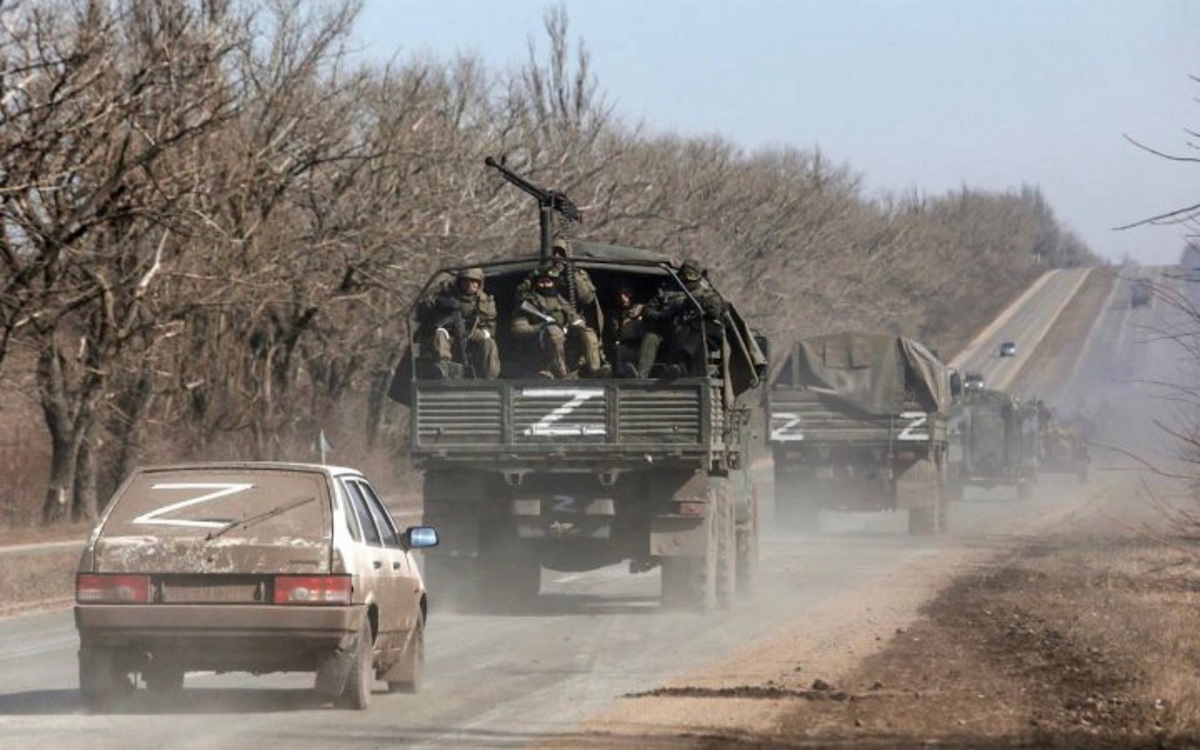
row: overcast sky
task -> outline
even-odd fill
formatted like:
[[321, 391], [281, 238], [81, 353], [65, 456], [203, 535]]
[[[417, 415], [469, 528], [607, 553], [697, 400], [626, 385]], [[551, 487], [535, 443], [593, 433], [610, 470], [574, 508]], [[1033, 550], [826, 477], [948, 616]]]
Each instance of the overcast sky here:
[[1095, 252], [1116, 262], [1127, 256], [1147, 265], [1176, 262], [1188, 231], [1180, 226], [1113, 231], [1114, 227], [1200, 201], [1200, 165], [1168, 161], [1137, 150], [1124, 136], [1176, 155], [1200, 156], [1190, 145], [1186, 129], [1200, 130], [1200, 70], [1200, 0], [692, 0], [366, 0], [357, 35], [366, 53], [381, 60], [428, 53], [446, 61], [459, 53], [477, 54], [496, 72], [514, 69], [525, 63], [530, 39], [542, 54], [548, 47], [543, 21], [546, 10], [561, 4], [568, 12], [570, 42], [585, 44], [602, 92], [624, 122], [687, 135], [720, 134], [750, 150], [776, 144], [818, 149], [862, 176], [868, 192], [917, 190], [934, 196], [964, 185], [996, 191], [1037, 185], [1063, 224], [1078, 233]]

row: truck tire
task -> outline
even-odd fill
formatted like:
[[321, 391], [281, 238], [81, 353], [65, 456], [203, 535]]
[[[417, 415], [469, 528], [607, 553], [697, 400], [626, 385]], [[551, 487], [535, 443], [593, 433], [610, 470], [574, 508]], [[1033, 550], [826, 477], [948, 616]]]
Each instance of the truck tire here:
[[713, 512], [703, 521], [706, 532], [705, 554], [701, 556], [668, 556], [661, 559], [661, 602], [665, 608], [708, 612], [716, 607], [717, 596], [718, 514]]
[[948, 526], [948, 504], [945, 499], [944, 487], [940, 485], [934, 485], [933, 492], [933, 506], [926, 508], [914, 508], [908, 510], [908, 533], [913, 536], [927, 536], [936, 535], [945, 531]]
[[719, 609], [726, 610], [733, 607], [737, 583], [737, 562], [736, 514], [730, 485], [727, 480], [719, 480], [710, 489], [709, 494], [711, 506], [717, 515], [716, 564], [716, 604]]
[[737, 563], [736, 568], [736, 588], [739, 596], [749, 596], [753, 591], [757, 576], [759, 548], [759, 509], [757, 492], [751, 485], [748, 500], [749, 518], [736, 524]]

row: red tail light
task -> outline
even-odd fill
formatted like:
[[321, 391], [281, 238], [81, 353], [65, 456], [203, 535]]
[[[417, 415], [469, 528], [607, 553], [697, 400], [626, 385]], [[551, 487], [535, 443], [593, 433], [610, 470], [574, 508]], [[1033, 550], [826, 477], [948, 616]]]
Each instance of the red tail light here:
[[148, 575], [118, 575], [78, 574], [76, 580], [76, 601], [82, 603], [109, 603], [122, 604], [145, 603], [150, 601], [150, 583]]
[[335, 604], [350, 604], [352, 600], [352, 580], [350, 576], [301, 576], [281, 575], [275, 577], [273, 600], [275, 604], [301, 605], [306, 604], [320, 605]]

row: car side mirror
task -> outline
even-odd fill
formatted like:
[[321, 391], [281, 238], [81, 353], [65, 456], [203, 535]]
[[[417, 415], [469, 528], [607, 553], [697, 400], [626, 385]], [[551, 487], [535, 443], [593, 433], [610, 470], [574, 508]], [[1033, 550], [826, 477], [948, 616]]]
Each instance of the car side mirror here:
[[428, 526], [414, 526], [406, 529], [404, 533], [405, 545], [408, 549], [416, 549], [433, 547], [438, 545], [439, 541], [438, 535], [435, 528]]

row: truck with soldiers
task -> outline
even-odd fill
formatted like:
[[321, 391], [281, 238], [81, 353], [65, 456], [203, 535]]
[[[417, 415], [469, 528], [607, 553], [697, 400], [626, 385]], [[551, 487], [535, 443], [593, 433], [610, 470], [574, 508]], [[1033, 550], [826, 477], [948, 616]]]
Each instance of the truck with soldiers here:
[[[762, 391], [766, 367], [765, 342], [755, 336], [734, 306], [721, 297], [701, 267], [636, 248], [556, 238], [555, 215], [578, 220], [578, 211], [563, 194], [539, 188], [491, 158], [485, 163], [539, 201], [541, 240], [538, 254], [444, 269], [429, 282], [415, 307], [410, 347], [394, 374], [391, 397], [409, 407], [411, 460], [423, 474], [424, 519], [438, 524], [441, 544], [424, 557], [429, 586], [486, 607], [534, 604], [544, 570], [585, 571], [625, 562], [633, 574], [661, 568], [661, 597], [665, 605], [704, 610], [732, 605], [738, 593], [751, 587], [757, 557], [759, 513], [750, 467], [764, 445]], [[459, 358], [455, 343], [480, 325], [426, 311], [465, 312], [437, 299], [482, 275], [481, 289], [495, 310], [495, 325], [481, 325], [499, 356], [499, 372], [479, 371], [488, 354], [463, 351], [463, 367], [438, 367], [440, 361]], [[610, 301], [619, 326], [604, 324], [604, 304]], [[616, 302], [624, 294], [624, 307], [637, 306], [638, 322]]]
[[950, 494], [953, 500], [961, 499], [967, 486], [989, 489], [1002, 486], [1012, 487], [1020, 500], [1032, 499], [1036, 486], [1041, 447], [1038, 409], [1036, 405], [1002, 391], [990, 389], [965, 390], [952, 404], [948, 421], [950, 479]]
[[947, 414], [950, 402], [950, 371], [922, 344], [902, 336], [854, 331], [812, 336], [801, 339], [777, 360], [768, 390], [769, 441], [774, 458], [776, 522], [783, 526], [804, 530], [819, 530], [821, 510], [906, 510], [909, 534], [934, 534], [946, 529], [948, 496], [946, 490], [948, 466]]

